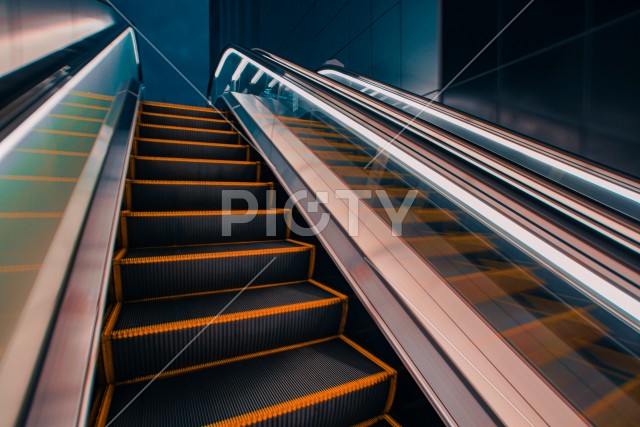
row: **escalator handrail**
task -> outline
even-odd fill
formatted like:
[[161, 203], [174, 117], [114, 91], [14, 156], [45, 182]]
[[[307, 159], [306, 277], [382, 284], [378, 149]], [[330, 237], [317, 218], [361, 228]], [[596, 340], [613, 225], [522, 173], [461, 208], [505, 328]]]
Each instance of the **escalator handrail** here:
[[[47, 252], [38, 268], [37, 275], [11, 335], [11, 340], [4, 350], [0, 365], [0, 400], [2, 400], [3, 420], [7, 425], [22, 424], [26, 419], [40, 376], [43, 362], [50, 356], [47, 352], [56, 323], [61, 301], [64, 297], [78, 252], [78, 244], [88, 217], [90, 207], [101, 177], [111, 142], [117, 129], [117, 120], [120, 116], [122, 105], [113, 103], [98, 132], [93, 145], [80, 172], [55, 232], [49, 241], [41, 242]], [[135, 48], [135, 37], [131, 28], [125, 28], [112, 39], [110, 43], [88, 61], [70, 78], [48, 95], [42, 104], [4, 138], [0, 146], [0, 160], [6, 159], [54, 108], [83, 83], [109, 56], [120, 52], [116, 49], [129, 40]], [[76, 356], [83, 356], [74, 346], [55, 354], [66, 360], [62, 370], [56, 373], [66, 379], [65, 370], [81, 368], [82, 364], [66, 363]], [[72, 315], [82, 313], [96, 313], [97, 304], [82, 305], [82, 297], [73, 301]], [[48, 394], [49, 403], [64, 404], [56, 400], [59, 396]], [[65, 380], [58, 384], [62, 387], [69, 386]], [[104, 259], [109, 259], [111, 254], [103, 253]], [[70, 329], [60, 331], [63, 335], [69, 333]], [[85, 371], [82, 376], [83, 385], [87, 375]]]
[[[578, 188], [575, 183], [555, 181], [555, 187], [568, 191], [569, 197], [562, 195], [560, 190], [547, 192], [555, 201], [571, 210], [574, 217], [611, 238], [636, 253], [640, 253], [640, 235], [636, 232], [639, 218], [633, 203], [640, 203], [640, 183], [628, 176], [608, 169], [537, 141], [527, 138], [451, 108], [353, 73], [333, 67], [324, 67], [319, 70], [320, 74], [325, 70], [346, 76], [383, 93], [416, 105], [410, 106], [434, 110], [434, 114], [450, 117], [457, 122], [453, 126], [461, 126], [474, 132], [494, 136], [497, 140], [519, 148], [518, 153], [563, 168], [566, 173], [580, 175], [579, 181], [588, 187]], [[432, 125], [422, 118], [414, 120], [412, 115], [392, 105], [385, 104], [402, 123], [409, 124], [409, 129], [427, 128]], [[469, 139], [476, 159], [489, 156], [511, 162], [508, 156], [494, 153]], [[525, 168], [550, 183], [551, 179], [530, 168]], [[375, 98], [363, 93], [364, 97], [381, 102]], [[525, 170], [524, 166], [517, 165], [518, 169]], [[333, 85], [338, 84], [342, 86], [340, 82], [333, 81]], [[580, 199], [588, 200], [584, 204]], [[520, 182], [525, 181], [515, 176]]]
[[86, 222], [79, 238], [78, 246], [69, 275], [42, 366], [24, 424], [28, 426], [51, 425], [81, 426], [87, 423], [92, 399], [93, 385], [107, 301], [107, 295], [111, 273], [111, 255], [114, 250], [120, 215], [120, 202], [122, 198], [140, 100], [141, 85], [136, 79], [122, 83], [115, 95], [113, 105], [105, 120], [105, 125], [114, 130], [110, 136], [103, 167], [95, 187], [95, 193], [88, 211]]
[[577, 221], [635, 254], [640, 254], [640, 233], [637, 221], [578, 193], [551, 181], [505, 159], [464, 140], [454, 137], [427, 124], [414, 119], [405, 113], [380, 101], [328, 78], [308, 71], [272, 54], [256, 49], [264, 55], [275, 60], [281, 65], [286, 64], [292, 72], [304, 72], [306, 77], [330, 91], [349, 98], [378, 115], [394, 122], [419, 136], [436, 143], [440, 147], [470, 163], [480, 167], [486, 172], [526, 193], [569, 217], [572, 221]]
[[[493, 169], [488, 172], [492, 175], [497, 165], [502, 167], [508, 172], [495, 176], [513, 186], [514, 177], [519, 178], [533, 189], [527, 195], [533, 195], [534, 200], [544, 202], [561, 214], [568, 214], [570, 220], [578, 220], [592, 228], [598, 225], [595, 219], [589, 222], [585, 218], [595, 217], [609, 227], [618, 226], [622, 229], [614, 234], [605, 230], [597, 230], [616, 243], [624, 243], [624, 247], [632, 251], [633, 255], [621, 254], [623, 260], [613, 257], [607, 252], [586, 239], [575, 240], [569, 233], [564, 233], [563, 238], [573, 239], [570, 245], [562, 245], [567, 249], [576, 249], [586, 257], [586, 261], [596, 271], [601, 270], [602, 265], [608, 266], [607, 280], [615, 286], [614, 290], [620, 297], [619, 301], [640, 300], [640, 278], [634, 262], [635, 254], [640, 253], [640, 228], [637, 224], [608, 211], [561, 188], [544, 178], [534, 176], [532, 172], [522, 171], [503, 159], [496, 159], [492, 165]], [[284, 76], [293, 76], [325, 93], [336, 93], [344, 101], [365, 109], [369, 115], [373, 114], [380, 123], [388, 122], [386, 113], [390, 108], [376, 99], [364, 105], [357, 100], [365, 96], [359, 92], [340, 84], [336, 88], [336, 82], [325, 77], [318, 75], [279, 57], [259, 49], [252, 49], [281, 68], [285, 68]], [[415, 133], [421, 140], [425, 140], [438, 144], [443, 137], [442, 133]], [[397, 133], [391, 132], [387, 138], [392, 138], [393, 146], [405, 146]], [[595, 297], [614, 311], [618, 310], [605, 300], [612, 301], [608, 298]], [[633, 311], [631, 323], [635, 325], [640, 314]], [[382, 107], [379, 111], [369, 107], [376, 104]], [[424, 151], [426, 146], [421, 142], [418, 151]], [[342, 93], [357, 96], [355, 101]], [[621, 313], [623, 317], [628, 318], [630, 312], [628, 307], [625, 315]], [[456, 144], [461, 143], [460, 139], [450, 138]], [[637, 236], [637, 238], [622, 240], [627, 236]], [[394, 122], [398, 126], [403, 126], [404, 122]], [[484, 168], [479, 168], [484, 174], [488, 171]], [[524, 186], [514, 187], [522, 191]], [[408, 147], [409, 151], [415, 151], [415, 148]], [[532, 233], [540, 233], [539, 228]], [[628, 302], [623, 305], [631, 307]]]
[[[339, 98], [310, 81], [305, 75], [299, 75], [295, 70], [287, 69], [283, 72], [281, 63], [272, 62], [267, 58], [256, 56], [256, 54], [235, 46], [230, 46], [224, 52], [216, 70], [215, 76], [217, 77], [228, 55], [235, 50], [240, 58], [244, 57], [240, 64], [248, 60], [253, 62], [263, 68], [265, 73], [269, 73], [270, 79], [277, 79], [283, 82], [306, 92], [306, 94], [316, 98], [318, 102], [330, 106], [329, 108], [335, 110], [340, 109], [342, 116], [348, 116], [350, 122], [358, 123], [353, 119], [358, 113], [352, 108], [348, 106], [348, 102]], [[411, 148], [403, 142], [399, 140], [397, 149], [401, 151], [405, 151], [405, 155], [412, 155], [407, 151]], [[379, 140], [381, 136], [380, 133], [376, 133], [376, 129], [370, 127], [368, 132], [373, 135], [377, 135]], [[364, 117], [370, 119], [359, 123], [359, 127], [364, 122], [371, 124], [371, 115]], [[413, 159], [418, 162], [422, 161], [419, 155]], [[383, 122], [377, 122], [381, 128], [385, 128]], [[236, 67], [241, 70], [242, 65]], [[298, 94], [303, 94], [299, 90]], [[376, 121], [375, 116], [372, 121]], [[634, 304], [637, 304], [637, 300], [635, 300]]]
[[0, 141], [42, 105], [49, 98], [75, 75], [90, 61], [112, 42], [115, 38], [125, 30], [127, 26], [120, 24], [113, 24], [107, 28], [86, 38], [54, 52], [34, 62], [5, 75], [0, 78]]
[[487, 121], [450, 106], [443, 104], [435, 99], [425, 98], [397, 87], [367, 77], [341, 67], [330, 65], [325, 65], [315, 70], [319, 74], [324, 75], [323, 71], [331, 71], [348, 76], [389, 92], [402, 99], [437, 109], [443, 113], [499, 136], [513, 141], [535, 150], [551, 158], [556, 158], [570, 165], [574, 166], [594, 175], [630, 189], [640, 195], [640, 181], [629, 175], [619, 171], [583, 158], [576, 154], [548, 144]]

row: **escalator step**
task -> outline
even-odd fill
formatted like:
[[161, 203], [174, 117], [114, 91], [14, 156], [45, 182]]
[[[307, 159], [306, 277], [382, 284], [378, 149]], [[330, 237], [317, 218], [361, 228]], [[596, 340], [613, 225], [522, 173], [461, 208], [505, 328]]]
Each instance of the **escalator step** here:
[[225, 160], [247, 160], [249, 153], [249, 146], [238, 144], [225, 144], [157, 139], [136, 138], [136, 154], [143, 156], [194, 158]]
[[141, 103], [140, 109], [142, 113], [148, 112], [152, 113], [169, 114], [183, 116], [197, 117], [215, 119], [221, 119], [223, 115], [228, 116], [227, 112], [222, 111], [207, 107], [198, 107], [166, 103], [146, 101]]
[[136, 249], [122, 249], [115, 257], [113, 262], [115, 295], [119, 301], [126, 301], [240, 288], [248, 284], [274, 257], [275, 261], [252, 282], [252, 286], [271, 283], [280, 283], [310, 279], [313, 269], [315, 246], [290, 240], [272, 241], [208, 245], [201, 245]]
[[230, 122], [220, 116], [214, 119], [208, 118], [193, 117], [181, 115], [145, 112], [141, 112], [138, 123], [145, 124], [151, 124], [171, 126], [195, 128], [211, 129], [231, 131], [233, 129]]
[[229, 181], [259, 181], [259, 168], [260, 162], [234, 161], [224, 160], [207, 160], [180, 158], [161, 157], [130, 156], [131, 178], [153, 180], [174, 180]]
[[160, 139], [172, 139], [185, 141], [202, 142], [213, 142], [231, 144], [239, 142], [238, 134], [234, 131], [205, 129], [157, 125], [151, 125], [139, 124], [136, 136], [141, 138]]
[[113, 421], [112, 426], [169, 425], [181, 426], [202, 425], [303, 425], [307, 426], [350, 425], [364, 421], [386, 411], [393, 398], [395, 388], [396, 374], [394, 370], [345, 338], [341, 337], [305, 346], [294, 348], [186, 374], [159, 379], [138, 395], [142, 384], [136, 383], [119, 386], [109, 386], [96, 424], [102, 426], [119, 414]]
[[151, 376], [158, 372], [198, 334], [202, 332], [194, 342], [175, 361], [168, 372], [200, 369], [220, 361], [337, 335], [342, 332], [346, 314], [347, 297], [321, 285], [317, 282], [305, 281], [291, 284], [269, 285], [247, 289], [220, 315], [221, 310], [238, 294], [237, 290], [183, 297], [127, 303], [117, 303], [103, 334], [103, 352], [105, 359], [114, 363], [107, 368], [108, 382], [119, 382]]
[[187, 211], [165, 212], [139, 212], [123, 211], [121, 215], [121, 223], [120, 227], [123, 247], [146, 247], [219, 243], [238, 241], [255, 241], [271, 239], [285, 239], [287, 235], [287, 223], [291, 210], [277, 209], [249, 212], [245, 210], [231, 211]]
[[160, 181], [128, 180], [126, 186], [127, 207], [131, 210], [140, 211], [149, 211], [210, 210], [223, 209], [222, 202], [224, 195], [230, 199], [230, 208], [236, 210], [248, 208], [248, 203], [242, 197], [249, 199], [254, 198], [259, 208], [267, 208], [267, 190], [273, 190], [273, 183], [253, 182], [228, 182], [222, 181], [218, 182], [204, 181]]

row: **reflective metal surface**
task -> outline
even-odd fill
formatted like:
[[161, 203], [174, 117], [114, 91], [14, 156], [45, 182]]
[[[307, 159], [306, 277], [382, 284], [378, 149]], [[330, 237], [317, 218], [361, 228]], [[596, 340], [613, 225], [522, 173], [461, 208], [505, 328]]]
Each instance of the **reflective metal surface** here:
[[[323, 186], [329, 193], [329, 209], [343, 214], [354, 206], [341, 207], [337, 190], [359, 194], [359, 224], [372, 232], [368, 239], [362, 232], [353, 237], [368, 257], [385, 277], [426, 322], [425, 326], [460, 364], [471, 362], [471, 371], [464, 371], [485, 399], [493, 398], [473, 372], [487, 376], [493, 370], [482, 364], [486, 356], [508, 381], [500, 394], [512, 407], [523, 408], [530, 405], [548, 421], [562, 415], [562, 401], [542, 403], [556, 394], [529, 378], [524, 365], [512, 372], [518, 364], [497, 342], [508, 343], [591, 422], [602, 424], [613, 419], [622, 424], [630, 424], [640, 412], [640, 400], [637, 395], [637, 376], [640, 372], [637, 299], [622, 292], [602, 277], [497, 209], [448, 172], [420, 157], [410, 156], [399, 146], [391, 144], [383, 155], [376, 155], [387, 142], [322, 101], [301, 91], [282, 77], [237, 51], [231, 51], [216, 72], [218, 90], [259, 95], [235, 95], [246, 110], [254, 110], [253, 118], [272, 141], [287, 140], [280, 148], [293, 165], [300, 156], [306, 161], [297, 166], [298, 170], [312, 169], [317, 174], [305, 182], [315, 190]], [[452, 344], [458, 327], [483, 356], [469, 358], [470, 350]], [[426, 302], [431, 297], [457, 325], [434, 327], [434, 322], [443, 321]], [[415, 189], [415, 198], [408, 207], [408, 213], [400, 223], [392, 223], [393, 215]], [[374, 224], [386, 224], [386, 231], [402, 228], [402, 237], [385, 238]], [[479, 324], [490, 325], [500, 339], [496, 342]], [[449, 291], [454, 291], [465, 303], [460, 307]], [[493, 388], [501, 381], [491, 376]], [[420, 294], [419, 289], [427, 290], [428, 297]], [[479, 315], [484, 321], [470, 321]], [[515, 395], [527, 395], [521, 402]]]
[[114, 102], [105, 120], [106, 127], [112, 130], [111, 134], [101, 135], [108, 146], [108, 151], [90, 208], [58, 315], [43, 367], [29, 411], [26, 425], [84, 425], [87, 421], [104, 313], [111, 270], [111, 260], [109, 256], [114, 249], [122, 195], [138, 108], [140, 84], [134, 80], [124, 83], [114, 97]]
[[133, 51], [135, 42], [131, 30], [126, 30], [90, 62], [33, 114], [3, 140], [0, 146], [0, 190], [3, 194], [0, 218], [0, 234], [3, 251], [0, 255], [0, 297], [3, 320], [0, 331], [0, 411], [9, 425], [16, 421], [23, 406], [59, 298], [85, 217], [108, 147], [108, 135], [112, 132], [105, 118], [120, 82], [137, 76], [137, 65]]

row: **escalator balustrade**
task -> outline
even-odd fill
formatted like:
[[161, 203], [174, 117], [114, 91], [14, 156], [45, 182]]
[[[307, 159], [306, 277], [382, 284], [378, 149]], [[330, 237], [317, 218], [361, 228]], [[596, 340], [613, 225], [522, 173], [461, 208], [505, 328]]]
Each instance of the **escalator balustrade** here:
[[[269, 192], [275, 184], [261, 181], [263, 166], [227, 121], [219, 118], [225, 113], [202, 108], [147, 102], [141, 104], [120, 226], [120, 246], [113, 259], [112, 301], [102, 335], [102, 355], [106, 385], [96, 398], [94, 408], [95, 425], [255, 425], [399, 425], [387, 415], [394, 398], [397, 372], [343, 334], [348, 306], [347, 297], [313, 279], [315, 246], [291, 239], [288, 222], [291, 212], [269, 205]], [[233, 224], [231, 236], [225, 237], [222, 230], [223, 217], [245, 214], [247, 207], [236, 202], [231, 211], [222, 211], [223, 190], [245, 190], [254, 195], [262, 208], [251, 221]]]
[[384, 190], [392, 205], [398, 208], [411, 190], [417, 189], [418, 193], [402, 223], [402, 238], [420, 255], [517, 350], [566, 396], [590, 421], [604, 425], [635, 425], [640, 416], [640, 342], [636, 332], [532, 259], [515, 248], [436, 191], [418, 180], [383, 154], [369, 165], [377, 153], [375, 149], [319, 113], [309, 113], [302, 117], [278, 116], [279, 120], [302, 141], [350, 188], [363, 197], [370, 189], [372, 197], [363, 199], [384, 220], [391, 225], [391, 221], [376, 191]]

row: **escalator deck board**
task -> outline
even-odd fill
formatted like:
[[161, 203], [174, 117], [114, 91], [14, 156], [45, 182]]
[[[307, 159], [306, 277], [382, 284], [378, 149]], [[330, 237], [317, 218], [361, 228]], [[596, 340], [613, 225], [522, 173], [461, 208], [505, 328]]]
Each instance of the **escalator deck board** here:
[[[159, 379], [134, 399], [144, 384], [137, 383], [120, 386], [110, 386], [100, 412], [98, 425], [103, 425], [119, 414], [111, 425], [118, 426], [162, 425], [240, 425], [270, 423], [274, 425], [352, 425], [376, 416], [392, 399], [395, 386], [395, 371], [343, 338], [330, 340], [186, 374]], [[130, 402], [130, 406], [120, 413]]]

